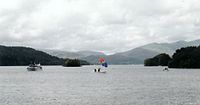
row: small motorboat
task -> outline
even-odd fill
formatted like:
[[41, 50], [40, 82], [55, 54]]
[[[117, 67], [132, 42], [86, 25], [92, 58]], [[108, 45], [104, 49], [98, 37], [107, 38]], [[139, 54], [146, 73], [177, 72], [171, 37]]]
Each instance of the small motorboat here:
[[30, 64], [28, 68], [27, 66], [27, 70], [30, 71], [35, 71], [42, 70], [42, 66], [39, 64]]

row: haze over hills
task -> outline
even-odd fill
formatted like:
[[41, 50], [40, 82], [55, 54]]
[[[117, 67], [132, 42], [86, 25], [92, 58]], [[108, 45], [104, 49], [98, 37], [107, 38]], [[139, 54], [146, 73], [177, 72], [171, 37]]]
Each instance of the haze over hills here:
[[90, 56], [94, 55], [95, 56], [105, 56], [105, 54], [100, 52], [90, 51], [85, 51], [71, 52], [67, 51], [55, 50], [43, 49], [39, 49], [51, 55], [56, 56], [60, 58], [71, 58], [72, 59], [77, 58], [81, 58]]
[[96, 64], [98, 63], [98, 58], [100, 57], [104, 57], [107, 61], [108, 63], [113, 64], [143, 64], [144, 60], [144, 59], [153, 57], [154, 56], [161, 53], [166, 53], [170, 55], [171, 55], [178, 49], [182, 47], [192, 46], [196, 46], [200, 45], [200, 40], [196, 40], [192, 41], [179, 41], [171, 43], [152, 43], [142, 46], [138, 47], [128, 51], [117, 53], [111, 55], [107, 55], [99, 52], [89, 51], [70, 52], [65, 51], [53, 50], [42, 50], [54, 56], [57, 56], [61, 58], [77, 58], [85, 60], [91, 63]]
[[192, 41], [188, 41], [190, 42], [184, 41], [179, 41], [172, 43], [152, 43], [147, 45], [141, 46], [141, 48], [152, 51], [156, 52], [163, 53], [163, 52], [171, 55], [175, 52], [176, 49], [183, 47], [192, 46], [196, 46], [200, 44], [200, 40], [196, 40]]
[[60, 58], [79, 58], [83, 56], [77, 53], [65, 51], [57, 50], [41, 49], [38, 49], [45, 52], [51, 55], [56, 56]]
[[[56, 50], [41, 50], [48, 53], [50, 55], [45, 54], [41, 52], [41, 54], [47, 57], [41, 57], [41, 55], [38, 55], [41, 59], [52, 58], [50, 59], [55, 59], [57, 58], [53, 56], [56, 56], [60, 58], [75, 58], [85, 60], [93, 64], [97, 64], [100, 57], [104, 57], [109, 64], [143, 64], [143, 63], [145, 59], [153, 57], [161, 53], [166, 53], [170, 55], [171, 55], [178, 49], [182, 47], [192, 46], [196, 46], [200, 45], [200, 40], [196, 40], [192, 41], [188, 41], [190, 42], [184, 41], [179, 41], [172, 43], [152, 43], [142, 46], [138, 47], [128, 51], [117, 53], [111, 55], [107, 55], [103, 53], [99, 52], [91, 51], [84, 51], [72, 52]], [[24, 49], [20, 51], [27, 56], [25, 56], [23, 57], [30, 58], [29, 56], [34, 55], [34, 59], [37, 58], [37, 54], [30, 54], [36, 52], [34, 49], [22, 47], [10, 47], [1, 46], [1, 50], [0, 54], [6, 54], [2, 52], [5, 48], [12, 50], [12, 49], [16, 50], [17, 53], [16, 54], [22, 58], [22, 56], [19, 50], [17, 49]], [[7, 51], [7, 54], [13, 55], [13, 53], [9, 52], [9, 50], [4, 50]], [[19, 64], [22, 65], [26, 65], [24, 64]], [[12, 64], [15, 65], [15, 63]], [[58, 60], [60, 63], [59, 59]], [[43, 63], [45, 62], [40, 62]], [[26, 55], [25, 53], [26, 51]]]
[[[133, 49], [125, 52], [118, 53], [111, 55], [104, 56], [110, 64], [143, 64], [144, 60], [144, 59], [153, 57], [154, 56], [161, 53], [166, 53], [171, 55], [178, 49], [182, 47], [192, 46], [196, 46], [200, 45], [200, 40], [195, 40], [193, 41], [188, 41], [190, 42], [184, 41], [179, 41], [172, 43], [153, 43], [149, 44], [139, 47]], [[98, 60], [99, 56], [96, 56], [92, 55], [94, 56], [82, 57], [81, 59], [85, 60], [92, 63], [98, 63]]]

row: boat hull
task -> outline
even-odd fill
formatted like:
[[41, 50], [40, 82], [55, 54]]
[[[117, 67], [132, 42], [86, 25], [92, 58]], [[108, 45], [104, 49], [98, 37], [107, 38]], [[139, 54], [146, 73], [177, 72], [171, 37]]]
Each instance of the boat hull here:
[[27, 67], [27, 70], [30, 71], [35, 71], [42, 70], [42, 67]]

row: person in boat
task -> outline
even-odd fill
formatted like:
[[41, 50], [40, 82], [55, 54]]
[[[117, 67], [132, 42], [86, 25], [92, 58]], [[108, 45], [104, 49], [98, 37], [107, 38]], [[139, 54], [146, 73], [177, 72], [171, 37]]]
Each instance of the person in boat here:
[[98, 72], [100, 72], [100, 69], [102, 68], [98, 68]]

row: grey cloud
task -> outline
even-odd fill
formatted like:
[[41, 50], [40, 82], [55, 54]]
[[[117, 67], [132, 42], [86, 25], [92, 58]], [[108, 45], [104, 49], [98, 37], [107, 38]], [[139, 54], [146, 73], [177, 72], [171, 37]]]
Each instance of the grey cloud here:
[[[71, 51], [86, 50], [90, 50], [103, 51], [107, 53], [111, 53], [123, 51], [142, 45], [153, 42], [170, 42], [180, 40], [190, 40], [200, 38], [199, 30], [200, 28], [200, 2], [197, 0], [192, 0], [188, 1], [184, 0], [151, 0], [151, 2], [148, 0], [103, 0], [99, 1], [89, 0], [28, 0], [30, 1], [22, 0], [16, 0], [10, 7], [9, 0], [7, 2], [8, 6], [0, 9], [0, 44], [11, 45], [22, 45], [37, 48], [59, 49]], [[5, 1], [0, 0], [1, 4]]]

